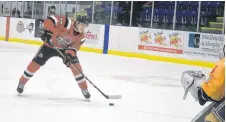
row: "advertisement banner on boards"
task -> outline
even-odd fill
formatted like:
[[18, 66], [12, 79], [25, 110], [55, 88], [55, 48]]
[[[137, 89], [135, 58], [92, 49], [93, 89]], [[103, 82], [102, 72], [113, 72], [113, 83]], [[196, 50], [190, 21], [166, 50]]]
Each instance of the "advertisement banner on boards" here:
[[165, 30], [151, 29], [140, 28], [139, 31], [139, 35], [140, 41], [138, 45], [138, 49], [141, 50], [145, 50], [161, 52], [167, 53], [182, 54], [183, 54], [183, 44], [184, 40], [183, 37], [183, 33], [181, 32], [177, 32]]
[[6, 17], [0, 17], [0, 27], [3, 29], [0, 29], [0, 35], [1, 37], [5, 37], [6, 33], [6, 28], [5, 30], [6, 26], [6, 21], [7, 21]]
[[97, 25], [91, 24], [86, 28], [85, 32], [85, 36], [86, 40], [85, 38], [85, 43], [84, 44], [98, 45], [101, 44], [100, 31], [100, 25]]
[[197, 33], [187, 33], [188, 35], [188, 40], [186, 44], [185, 42], [184, 49], [184, 54], [196, 56], [200, 56], [212, 58], [219, 58], [219, 53], [223, 46], [225, 42], [224, 39], [224, 35], [215, 34]]
[[34, 32], [35, 24], [35, 20], [33, 19], [28, 19], [14, 18], [10, 18], [10, 37], [25, 39], [29, 39], [34, 38]]

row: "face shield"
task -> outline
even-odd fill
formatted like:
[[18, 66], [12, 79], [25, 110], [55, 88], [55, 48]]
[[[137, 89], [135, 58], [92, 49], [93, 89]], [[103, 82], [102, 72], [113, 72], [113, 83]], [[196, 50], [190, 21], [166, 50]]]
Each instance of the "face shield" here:
[[87, 26], [88, 28], [88, 25], [84, 23], [79, 23], [75, 25], [75, 31], [80, 32], [78, 33], [83, 33], [85, 30]]
[[205, 80], [206, 79], [205, 75], [200, 71], [197, 71], [189, 70], [190, 71], [186, 71], [182, 73], [181, 80], [182, 87], [184, 88], [185, 92], [183, 98], [185, 100], [188, 93], [189, 92], [190, 92], [192, 96], [193, 96], [195, 100], [198, 100], [198, 94], [197, 94], [199, 89], [199, 85], [200, 87], [201, 85]]
[[78, 15], [76, 19], [76, 21], [74, 27], [76, 32], [83, 33], [85, 31], [86, 27], [88, 27], [89, 24], [89, 20], [86, 15]]

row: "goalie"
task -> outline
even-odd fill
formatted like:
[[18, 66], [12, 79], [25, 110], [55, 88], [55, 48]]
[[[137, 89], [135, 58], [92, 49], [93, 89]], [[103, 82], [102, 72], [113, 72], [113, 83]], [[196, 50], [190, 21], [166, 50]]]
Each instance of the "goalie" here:
[[193, 119], [194, 122], [224, 122], [225, 120], [225, 63], [225, 57], [224, 59], [225, 51], [225, 46], [223, 46], [222, 53], [220, 54], [221, 58], [222, 59], [218, 62], [216, 64], [212, 70], [209, 74], [209, 78], [205, 81], [205, 76], [202, 72], [198, 71], [187, 71], [183, 72], [181, 81], [183, 86], [185, 90], [184, 99], [186, 98], [188, 92], [190, 92], [196, 101], [199, 101], [199, 105], [203, 105], [207, 102], [213, 102], [213, 106], [211, 106], [209, 110], [205, 111], [204, 110], [205, 114], [197, 118]]
[[[23, 74], [19, 80], [19, 85], [18, 83], [17, 92], [21, 94], [24, 90], [24, 86], [28, 81], [35, 73], [42, 66], [51, 58], [57, 56], [63, 59], [63, 63], [68, 67], [70, 68], [73, 74], [75, 79], [80, 87], [83, 94], [86, 99], [89, 99], [91, 95], [90, 94], [87, 85], [86, 80], [82, 74], [81, 74], [76, 70], [72, 67], [72, 63], [81, 73], [82, 69], [77, 56], [77, 52], [80, 48], [80, 46], [84, 43], [85, 39], [84, 31], [85, 29], [89, 24], [89, 20], [86, 15], [78, 14], [75, 21], [72, 20], [64, 16], [54, 15], [55, 16], [50, 16], [45, 20], [44, 21], [44, 33], [41, 37], [44, 43], [40, 48], [36, 54], [33, 59], [27, 67]], [[60, 50], [65, 56], [59, 55], [61, 54], [54, 49], [55, 48], [56, 48]]]

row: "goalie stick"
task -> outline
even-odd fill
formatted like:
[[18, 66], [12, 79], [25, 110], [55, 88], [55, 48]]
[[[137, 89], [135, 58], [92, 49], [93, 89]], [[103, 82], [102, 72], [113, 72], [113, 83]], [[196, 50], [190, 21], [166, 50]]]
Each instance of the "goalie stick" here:
[[[82, 74], [85, 79], [87, 79], [88, 82], [95, 88], [107, 99], [121, 99], [122, 96], [120, 95], [107, 95], [100, 90], [90, 79], [83, 74], [83, 72], [79, 71], [72, 63], [71, 66], [81, 74]], [[58, 48], [54, 48], [61, 56], [65, 58], [65, 56]]]
[[215, 102], [213, 102], [210, 104], [195, 116], [195, 118], [193, 118], [191, 122], [201, 122], [205, 120], [206, 115], [210, 113], [211, 112], [211, 108], [215, 105]]

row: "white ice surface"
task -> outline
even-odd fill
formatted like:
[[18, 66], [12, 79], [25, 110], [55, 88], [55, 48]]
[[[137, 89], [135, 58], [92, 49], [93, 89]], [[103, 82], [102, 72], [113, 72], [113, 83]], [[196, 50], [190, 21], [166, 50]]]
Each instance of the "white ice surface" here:
[[[118, 100], [106, 100], [96, 89], [89, 85], [89, 89], [92, 95], [91, 102], [85, 102], [80, 90], [69, 69], [64, 66], [61, 59], [56, 57], [49, 60], [32, 78], [27, 84], [23, 96], [17, 96], [16, 89], [20, 77], [27, 66], [39, 48], [38, 46], [5, 42], [0, 42], [0, 122], [188, 122], [200, 111], [204, 108], [194, 101], [190, 94], [188, 96], [186, 101], [182, 99], [184, 91], [180, 83], [180, 77], [182, 72], [189, 69], [200, 70], [208, 73], [209, 69], [198, 67], [153, 61], [133, 58], [128, 58], [116, 56], [91, 53], [83, 52], [79, 52], [78, 56], [82, 65], [85, 74], [103, 91], [108, 94], [118, 94], [122, 95], [122, 99]], [[108, 106], [109, 102], [113, 102], [116, 106]]]

